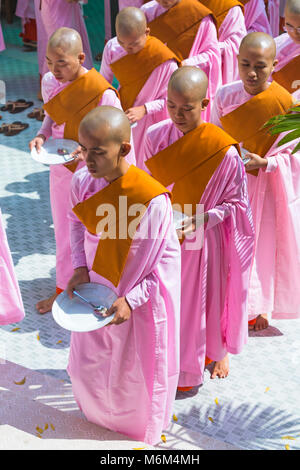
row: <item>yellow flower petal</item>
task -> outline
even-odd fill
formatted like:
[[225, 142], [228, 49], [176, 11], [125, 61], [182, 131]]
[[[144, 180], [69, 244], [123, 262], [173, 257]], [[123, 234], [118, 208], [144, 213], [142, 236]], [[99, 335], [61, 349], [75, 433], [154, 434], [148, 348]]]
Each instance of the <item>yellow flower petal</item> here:
[[291, 436], [287, 435], [288, 436], [284, 436], [280, 439], [294, 440], [295, 440], [297, 439]]
[[13, 382], [17, 385], [21, 385], [25, 384], [26, 380], [26, 377], [25, 377], [20, 381], [18, 382], [16, 381]]
[[146, 447], [143, 447], [139, 448], [133, 448], [133, 450], [141, 450], [146, 449]]
[[43, 429], [38, 426], [37, 425], [36, 430], [39, 434], [42, 434], [43, 433]]
[[14, 328], [10, 331], [13, 332], [20, 330], [20, 328], [18, 327]]
[[58, 344], [62, 343], [62, 340], [58, 340], [57, 343]]
[[288, 450], [290, 450], [290, 446], [287, 444], [286, 446], [285, 444], [285, 449]]
[[265, 393], [269, 391], [270, 389], [270, 387], [268, 387], [265, 389]]
[[178, 419], [176, 415], [174, 413], [173, 415], [173, 419], [176, 423], [178, 420]]
[[166, 437], [163, 433], [161, 436], [161, 440], [164, 442], [166, 442]]
[[55, 431], [55, 428], [53, 424], [50, 424], [51, 429], [54, 431]]
[[215, 401], [216, 405], [219, 405], [218, 398], [216, 398]]
[[208, 417], [209, 420], [213, 423], [214, 423], [214, 421], [212, 417]]
[[42, 439], [42, 436], [41, 435], [37, 433], [36, 435], [37, 437]]
[[40, 341], [40, 335], [38, 334], [37, 336], [37, 340]]
[[46, 422], [45, 427], [44, 429], [47, 430], [48, 428], [48, 424]]

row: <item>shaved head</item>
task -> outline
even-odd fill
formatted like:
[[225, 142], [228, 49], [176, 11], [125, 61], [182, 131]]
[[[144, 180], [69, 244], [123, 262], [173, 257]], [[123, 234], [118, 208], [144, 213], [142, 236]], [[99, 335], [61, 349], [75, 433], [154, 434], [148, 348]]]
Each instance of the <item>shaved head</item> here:
[[198, 100], [202, 100], [207, 96], [208, 80], [207, 75], [200, 68], [189, 66], [183, 66], [185, 67], [178, 68], [172, 75], [168, 84], [168, 88], [173, 90], [180, 94], [184, 95], [188, 95], [192, 97], [192, 99]]
[[133, 7], [127, 7], [119, 12], [116, 18], [116, 27], [117, 35], [128, 36], [135, 34], [144, 34], [146, 30], [147, 26], [147, 21], [145, 15], [141, 9]]
[[95, 108], [86, 115], [80, 123], [79, 132], [81, 134], [87, 134], [95, 139], [103, 139], [105, 136], [107, 140], [111, 140], [121, 145], [124, 142], [130, 142], [131, 129], [129, 120], [123, 111], [111, 106], [101, 106]]
[[51, 36], [48, 42], [48, 48], [53, 50], [58, 48], [62, 49], [65, 53], [76, 56], [83, 52], [83, 48], [82, 41], [80, 34], [75, 30], [70, 28], [63, 27], [56, 30]]
[[265, 33], [259, 32], [254, 32], [246, 35], [243, 39], [241, 43], [239, 52], [241, 53], [247, 51], [247, 49], [258, 49], [262, 50], [263, 54], [266, 55], [274, 61], [276, 57], [276, 44], [273, 38], [269, 35]]
[[285, 12], [288, 12], [292, 14], [299, 15], [300, 15], [300, 0], [286, 0]]

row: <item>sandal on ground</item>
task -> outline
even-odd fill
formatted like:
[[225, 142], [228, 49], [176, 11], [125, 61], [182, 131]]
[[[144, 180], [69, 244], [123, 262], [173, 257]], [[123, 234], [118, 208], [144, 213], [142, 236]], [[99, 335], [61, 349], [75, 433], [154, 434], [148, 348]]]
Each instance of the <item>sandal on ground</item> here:
[[7, 131], [8, 128], [10, 124], [8, 123], [3, 123], [0, 127], [0, 133], [5, 133], [3, 132]]
[[21, 121], [17, 121], [13, 123], [8, 125], [8, 128], [4, 133], [5, 136], [13, 136], [18, 134], [29, 127], [29, 124], [20, 122]]
[[17, 102], [13, 103], [12, 107], [9, 110], [10, 113], [13, 114], [19, 113], [23, 111], [32, 106], [33, 106], [34, 103], [31, 101], [26, 102], [28, 101], [21, 102], [20, 100]]
[[3, 106], [0, 108], [2, 112], [3, 111], [8, 111], [12, 108], [15, 103], [24, 103], [27, 101], [23, 99], [20, 99], [16, 101], [7, 101], [7, 103]]

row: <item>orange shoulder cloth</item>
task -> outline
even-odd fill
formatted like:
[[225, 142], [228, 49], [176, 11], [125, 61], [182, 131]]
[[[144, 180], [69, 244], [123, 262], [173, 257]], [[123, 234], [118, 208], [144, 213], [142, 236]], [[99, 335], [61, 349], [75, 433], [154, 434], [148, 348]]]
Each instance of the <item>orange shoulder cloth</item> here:
[[273, 81], [266, 90], [253, 97], [244, 104], [221, 118], [222, 125], [225, 131], [239, 142], [243, 142], [243, 147], [250, 152], [255, 153], [263, 157], [268, 151], [274, 143], [277, 137], [270, 135], [266, 129], [262, 129], [265, 123], [274, 116], [287, 113], [292, 104], [292, 98], [291, 94], [277, 83]]
[[133, 54], [128, 54], [116, 61], [110, 64], [111, 69], [119, 82], [120, 86], [119, 92], [120, 94], [122, 106], [125, 111], [133, 106], [136, 98], [151, 74], [159, 65], [169, 60], [175, 60], [180, 66], [180, 59], [165, 45], [161, 41], [154, 37], [148, 35], [145, 47], [137, 53]]
[[87, 113], [98, 105], [104, 92], [108, 89], [113, 89], [117, 95], [118, 93], [104, 77], [93, 68], [71, 83], [59, 93], [43, 106], [53, 121], [60, 125], [65, 123], [64, 138], [78, 141], [78, 131], [80, 122]]
[[203, 4], [196, 0], [181, 0], [180, 2], [152, 21], [149, 24], [150, 31], [152, 35], [158, 38], [170, 48], [182, 60], [188, 58], [200, 24], [203, 18], [209, 15], [213, 15], [212, 11], [207, 8]]
[[[64, 138], [78, 141], [78, 130], [81, 121], [86, 114], [98, 105], [104, 92], [108, 89], [112, 89], [119, 97], [118, 93], [104, 77], [93, 68], [70, 84], [43, 106], [54, 122], [59, 125], [65, 124], [64, 133]], [[73, 172], [76, 170], [77, 164], [65, 164], [67, 169]]]
[[292, 86], [295, 82], [300, 80], [300, 55], [297, 56], [291, 60], [291, 61], [278, 71], [273, 73], [272, 78], [278, 83], [291, 93], [295, 92], [297, 88]]
[[[181, 206], [181, 210], [190, 215], [195, 214], [197, 205], [200, 201], [203, 193], [209, 181], [217, 168], [223, 159], [230, 146], [235, 145], [239, 151], [238, 143], [220, 128], [210, 123], [203, 123], [194, 130], [189, 132], [165, 149], [155, 155], [147, 161], [145, 163], [153, 176], [164, 185], [168, 186], [174, 183], [172, 194], [173, 204], [177, 204]], [[184, 205], [189, 205], [191, 206], [184, 211]]]
[[153, 198], [161, 194], [167, 193], [171, 196], [168, 190], [157, 181], [145, 172], [132, 165], [131, 165], [126, 174], [117, 179], [100, 191], [86, 200], [76, 205], [73, 209], [73, 211], [89, 232], [95, 235], [100, 233], [100, 238], [94, 260], [92, 269], [97, 273], [111, 282], [116, 286], [118, 285], [124, 269], [133, 238], [141, 218], [146, 211], [148, 205]]
[[215, 16], [217, 21], [217, 25], [218, 29], [219, 29], [227, 15], [229, 10], [234, 7], [236, 6], [240, 6], [244, 13], [244, 4], [246, 3], [245, 1], [243, 5], [243, 2], [235, 0], [201, 0], [201, 3], [211, 10]]

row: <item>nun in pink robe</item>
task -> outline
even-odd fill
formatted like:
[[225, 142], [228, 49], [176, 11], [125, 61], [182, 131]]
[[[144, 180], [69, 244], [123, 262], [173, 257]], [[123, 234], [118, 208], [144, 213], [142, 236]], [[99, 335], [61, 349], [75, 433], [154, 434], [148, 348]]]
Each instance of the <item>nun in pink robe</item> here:
[[[50, 165], [50, 197], [52, 214], [54, 225], [56, 244], [56, 286], [60, 289], [64, 290], [73, 272], [71, 260], [70, 242], [69, 242], [67, 218], [70, 210], [70, 204], [69, 195], [73, 173], [63, 165]], [[42, 79], [42, 92], [44, 103], [46, 103], [70, 84], [70, 82], [62, 83], [57, 80], [51, 72], [47, 72]], [[65, 125], [57, 125], [47, 114], [37, 135], [42, 133], [47, 139], [51, 137], [55, 139], [63, 138]], [[103, 105], [112, 106], [122, 109], [118, 98], [113, 90], [106, 90], [103, 94], [102, 98], [99, 103], [99, 106]], [[133, 149], [127, 157], [129, 163], [135, 163], [135, 157]], [[80, 162], [78, 168], [84, 165], [84, 162]]]
[[0, 212], [0, 325], [5, 325], [21, 321], [24, 318], [25, 314], [19, 286], [14, 269], [13, 262], [2, 220], [1, 209]]
[[[182, 266], [181, 271], [180, 368], [179, 387], [195, 386], [202, 383], [206, 356], [215, 361], [221, 361], [227, 353], [239, 354], [248, 340], [247, 294], [251, 261], [253, 253], [254, 232], [247, 190], [247, 181], [243, 164], [235, 147], [230, 147], [221, 163], [212, 176], [199, 202], [204, 205], [204, 212], [209, 213], [209, 220], [205, 227], [202, 249], [192, 250], [186, 244], [192, 244], [192, 240], [185, 240], [181, 246]], [[148, 158], [169, 146], [184, 135], [177, 129], [171, 120], [166, 120], [151, 127], [147, 132], [146, 145], [146, 154]]]
[[268, 0], [268, 13], [269, 21], [273, 37], [276, 38], [279, 34], [280, 14], [280, 0]]
[[82, 38], [83, 46], [83, 50], [86, 55], [84, 66], [89, 69], [93, 67], [92, 55], [86, 28], [82, 14], [81, 7], [78, 3], [68, 3], [67, 0], [35, 0], [35, 11], [37, 27], [37, 33], [38, 39], [37, 43], [38, 47], [38, 52], [39, 72], [41, 76], [48, 72], [47, 64], [45, 59], [48, 41], [50, 37], [55, 31], [61, 27], [68, 27], [77, 30]]
[[[211, 100], [203, 114], [203, 119], [209, 122], [210, 113], [215, 94], [222, 83], [222, 61], [221, 52], [218, 40], [216, 27], [211, 16], [206, 16], [201, 22], [188, 58], [182, 61], [182, 65], [195, 66], [202, 69], [206, 74], [209, 80], [207, 97]], [[155, 1], [151, 1], [151, 2], [144, 4], [141, 9], [144, 13], [149, 23], [168, 10]]]
[[263, 32], [271, 35], [272, 37], [272, 32], [271, 28], [267, 14], [264, 0], [251, 0], [244, 6], [245, 20], [246, 27], [248, 33], [253, 32]]
[[[248, 173], [248, 180], [249, 194], [256, 235], [255, 253], [251, 272], [249, 292], [249, 321], [261, 314], [268, 314], [268, 318], [298, 318], [300, 313], [300, 293], [298, 280], [300, 276], [299, 212], [300, 208], [300, 157], [299, 152], [295, 155], [291, 155], [291, 144], [278, 148], [276, 142], [266, 155], [268, 162], [266, 169], [259, 171], [258, 178]], [[223, 86], [217, 94], [212, 115], [212, 122], [221, 127], [220, 117], [229, 113], [249, 100], [252, 96], [245, 91], [242, 81], [238, 81], [228, 86]]]
[[[105, 16], [105, 38], [107, 42], [111, 38], [112, 34], [111, 33], [111, 17], [110, 0], [104, 0]], [[139, 8], [143, 5], [143, 0], [119, 0], [118, 5], [119, 3], [119, 10], [120, 12], [123, 8], [131, 6]]]
[[[276, 58], [278, 62], [275, 68], [274, 72], [277, 72], [287, 65], [290, 61], [300, 55], [300, 43], [294, 42], [287, 32], [275, 38], [276, 48], [277, 53], [276, 54]], [[295, 90], [300, 87], [300, 70], [298, 70], [298, 75], [295, 75]]]
[[2, 31], [1, 22], [0, 25], [0, 52], [4, 50], [5, 49], [5, 45]]
[[[167, 109], [165, 104], [166, 100], [168, 83], [172, 74], [178, 67], [175, 60], [168, 60], [155, 68], [136, 98], [133, 107], [145, 105], [147, 112], [141, 120], [137, 121], [136, 126], [132, 128], [132, 133], [136, 159], [136, 165], [145, 171], [144, 158], [144, 141], [147, 128], [151, 125], [168, 117]], [[109, 64], [119, 60], [127, 54], [125, 50], [120, 45], [116, 37], [108, 42], [104, 48], [100, 72], [108, 82], [112, 83], [114, 76]]]
[[[99, 425], [149, 444], [155, 444], [160, 441], [162, 430], [167, 428], [170, 422], [178, 382], [179, 366], [180, 266], [180, 248], [173, 222], [171, 202], [167, 194], [162, 194], [151, 201], [146, 212], [141, 220], [138, 231], [134, 237], [122, 276], [117, 287], [91, 270], [99, 238], [89, 233], [72, 212], [70, 215], [70, 229], [73, 264], [74, 268], [84, 266], [88, 267], [91, 282], [101, 283], [114, 290], [118, 297], [125, 296], [132, 309], [131, 318], [120, 325], [107, 326], [96, 331], [85, 333], [72, 333], [68, 369], [76, 401], [88, 420]], [[104, 188], [108, 183], [102, 178], [97, 180], [91, 177], [85, 167], [73, 176], [71, 199], [73, 207]], [[151, 239], [140, 235], [149, 229]]]
[[239, 6], [235, 6], [229, 10], [227, 15], [219, 29], [219, 44], [222, 56], [222, 80], [223, 84], [230, 83], [239, 79], [239, 74], [237, 57], [241, 41], [247, 34], [247, 30], [245, 24], [245, 19], [242, 10]]

